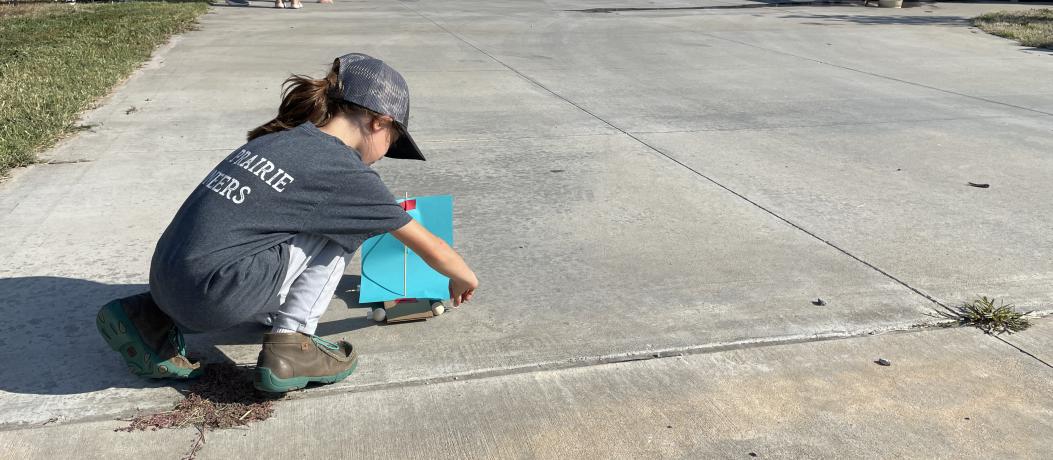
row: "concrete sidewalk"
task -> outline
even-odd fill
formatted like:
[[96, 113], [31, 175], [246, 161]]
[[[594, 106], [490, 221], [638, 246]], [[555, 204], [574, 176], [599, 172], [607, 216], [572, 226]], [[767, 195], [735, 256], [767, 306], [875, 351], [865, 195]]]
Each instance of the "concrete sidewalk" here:
[[[144, 290], [152, 246], [182, 201], [218, 160], [243, 142], [245, 132], [274, 115], [281, 81], [291, 73], [319, 74], [333, 57], [354, 50], [382, 57], [406, 75], [413, 95], [411, 128], [430, 160], [423, 164], [383, 161], [377, 168], [395, 194], [455, 194], [456, 245], [483, 280], [478, 299], [465, 308], [424, 323], [377, 327], [354, 300], [357, 268], [353, 263], [319, 333], [351, 338], [364, 354], [359, 372], [347, 381], [308, 393], [323, 421], [344, 413], [320, 409], [369, 401], [395, 407], [424, 384], [466, 379], [486, 392], [505, 384], [524, 391], [507, 409], [520, 410], [545, 395], [527, 392], [536, 371], [590, 376], [576, 391], [601, 391], [609, 380], [628, 407], [644, 407], [655, 398], [632, 401], [633, 387], [616, 383], [622, 373], [677, 381], [667, 362], [587, 367], [608, 362], [770, 345], [824, 362], [826, 372], [853, 374], [861, 369], [837, 363], [838, 353], [861, 352], [852, 339], [817, 346], [802, 342], [904, 330], [932, 322], [931, 309], [987, 294], [1042, 312], [1053, 311], [1052, 205], [1053, 97], [1053, 59], [1048, 51], [1027, 49], [968, 27], [967, 18], [996, 6], [946, 3], [896, 11], [857, 7], [797, 7], [584, 13], [566, 10], [621, 7], [635, 2], [362, 1], [287, 10], [218, 7], [83, 120], [86, 130], [45, 155], [54, 163], [21, 170], [0, 186], [0, 312], [19, 321], [0, 324], [0, 424], [12, 429], [33, 427], [57, 417], [58, 427], [4, 433], [5, 442], [76, 434], [83, 442], [104, 443], [78, 422], [168, 406], [179, 397], [175, 388], [132, 378], [97, 336], [92, 322], [97, 306], [112, 298]], [[988, 378], [1011, 394], [1040, 391], [1049, 379], [1053, 345], [1034, 331], [1012, 337], [1033, 359], [990, 337], [926, 330], [908, 336], [936, 348], [936, 332], [963, 351], [974, 346], [992, 363], [1003, 352], [1028, 370]], [[187, 337], [193, 352], [255, 363], [261, 327], [247, 324], [229, 331]], [[1049, 412], [1049, 397], [995, 419], [1009, 433], [1053, 432], [1023, 416]], [[965, 357], [938, 359], [938, 350], [917, 350], [949, 379]], [[480, 437], [542, 443], [512, 436], [509, 426], [482, 423]], [[731, 367], [720, 378], [750, 389], [760, 375]], [[706, 414], [706, 391], [683, 387], [678, 394], [697, 398], [684, 411]], [[772, 355], [757, 349], [727, 352], [770, 368]], [[673, 456], [725, 455], [726, 443], [709, 449], [659, 452]], [[891, 439], [911, 426], [905, 421], [870, 439]], [[304, 420], [280, 413], [271, 430]], [[388, 446], [354, 436], [365, 450]], [[657, 1], [655, 7], [681, 7], [687, 2]], [[464, 456], [486, 456], [494, 451], [466, 449]], [[18, 444], [29, 453], [62, 452]], [[647, 451], [618, 450], [611, 455], [649, 455]], [[928, 444], [927, 456], [950, 455]], [[854, 392], [826, 394], [848, 402]], [[818, 446], [799, 455], [828, 455]], [[967, 182], [991, 183], [988, 189], [968, 187]], [[765, 424], [754, 435], [779, 432]], [[781, 404], [803, 402], [783, 394]]]
[[[371, 391], [307, 396], [280, 403], [274, 418], [250, 428], [208, 432], [199, 459], [267, 458], [573, 458], [1036, 458], [1053, 449], [1053, 406], [1048, 395], [1053, 394], [1053, 370], [996, 339], [974, 330], [958, 329], [755, 348], [550, 371], [538, 371], [428, 385], [395, 387]], [[122, 422], [100, 421], [41, 429], [0, 432], [0, 452], [19, 458], [140, 459], [178, 459], [188, 451], [199, 435], [194, 428], [134, 433], [113, 432]], [[1028, 335], [1048, 339], [1053, 333], [1053, 322], [1044, 322]], [[882, 356], [893, 365], [885, 368], [872, 362]]]

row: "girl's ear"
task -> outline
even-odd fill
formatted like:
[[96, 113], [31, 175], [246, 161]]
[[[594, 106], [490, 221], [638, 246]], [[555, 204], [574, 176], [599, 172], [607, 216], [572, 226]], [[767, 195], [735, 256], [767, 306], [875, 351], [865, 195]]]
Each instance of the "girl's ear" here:
[[385, 120], [381, 117], [373, 116], [370, 123], [371, 132], [375, 133], [382, 131], [385, 127]]

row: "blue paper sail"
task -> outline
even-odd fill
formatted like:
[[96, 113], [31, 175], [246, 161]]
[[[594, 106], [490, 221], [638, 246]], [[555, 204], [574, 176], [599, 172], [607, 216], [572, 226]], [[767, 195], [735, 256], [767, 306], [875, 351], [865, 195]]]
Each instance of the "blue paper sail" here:
[[[420, 257], [389, 233], [367, 239], [361, 246], [361, 264], [360, 303], [380, 302], [404, 298], [433, 299], [445, 299], [449, 297], [449, 279], [428, 266]], [[409, 209], [407, 213], [432, 233], [453, 246], [452, 195], [412, 197], [398, 202], [409, 201], [404, 207]]]

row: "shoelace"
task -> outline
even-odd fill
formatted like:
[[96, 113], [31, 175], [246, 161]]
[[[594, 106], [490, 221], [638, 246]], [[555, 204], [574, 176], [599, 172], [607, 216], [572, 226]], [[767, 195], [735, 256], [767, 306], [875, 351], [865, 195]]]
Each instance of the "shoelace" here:
[[328, 341], [320, 337], [314, 335], [310, 335], [313, 342], [318, 345], [335, 351], [340, 349], [339, 345]]
[[172, 344], [177, 348], [178, 353], [182, 356], [186, 356], [186, 349], [185, 340], [183, 336], [177, 327], [173, 326], [169, 331], [169, 339]]

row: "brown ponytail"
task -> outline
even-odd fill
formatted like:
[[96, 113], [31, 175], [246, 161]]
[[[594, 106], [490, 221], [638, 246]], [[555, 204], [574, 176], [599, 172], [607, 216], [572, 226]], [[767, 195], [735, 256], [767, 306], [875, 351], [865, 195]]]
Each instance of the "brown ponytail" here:
[[314, 79], [301, 75], [293, 75], [283, 83], [282, 100], [277, 116], [268, 122], [248, 132], [248, 141], [261, 136], [290, 129], [308, 121], [318, 126], [324, 125], [335, 115], [339, 112], [347, 109], [346, 104], [339, 97], [338, 61], [334, 63], [326, 78], [320, 79]]

